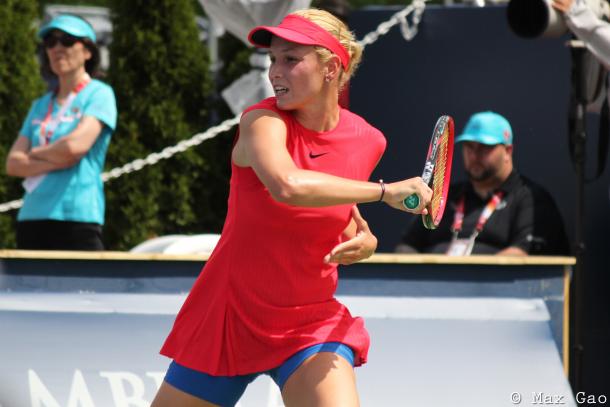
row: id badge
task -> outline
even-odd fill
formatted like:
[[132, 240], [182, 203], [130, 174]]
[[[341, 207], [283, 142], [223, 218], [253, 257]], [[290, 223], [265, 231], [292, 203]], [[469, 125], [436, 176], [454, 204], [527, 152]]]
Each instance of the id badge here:
[[46, 177], [46, 173], [42, 174], [25, 178], [23, 182], [22, 183], [23, 188], [25, 189], [27, 193], [30, 193], [34, 191]]
[[446, 255], [451, 256], [465, 256], [470, 255], [471, 250], [472, 250], [470, 242], [471, 239], [464, 239], [466, 238], [459, 239], [453, 238], [447, 250]]

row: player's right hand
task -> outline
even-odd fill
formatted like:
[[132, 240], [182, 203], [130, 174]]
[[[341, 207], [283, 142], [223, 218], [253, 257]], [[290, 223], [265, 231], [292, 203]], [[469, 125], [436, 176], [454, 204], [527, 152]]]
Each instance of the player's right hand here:
[[[407, 212], [417, 214], [427, 214], [427, 207], [431, 200], [432, 195], [432, 191], [420, 176], [405, 180], [386, 184], [386, 191], [383, 198], [383, 201], [393, 208]], [[419, 198], [419, 205], [413, 209], [409, 209], [404, 206], [403, 201], [412, 194], [416, 194]]]

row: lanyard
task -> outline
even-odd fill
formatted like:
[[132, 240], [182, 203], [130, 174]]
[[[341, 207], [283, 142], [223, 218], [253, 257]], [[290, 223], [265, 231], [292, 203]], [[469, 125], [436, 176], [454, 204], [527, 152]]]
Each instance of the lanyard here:
[[[485, 225], [501, 201], [503, 196], [503, 191], [498, 191], [492, 196], [479, 216], [475, 229], [469, 239], [463, 254], [466, 255], [470, 255], [474, 246], [474, 241]], [[456, 210], [452, 227], [451, 229], [453, 233], [452, 246], [458, 241], [458, 233], [462, 230], [463, 224], [465, 201], [464, 195], [463, 194], [456, 206]]]
[[[481, 232], [484, 226], [495, 210], [503, 197], [503, 192], [498, 190], [490, 199], [480, 215], [475, 229], [477, 234]], [[462, 230], [464, 214], [465, 198], [463, 195], [457, 204], [453, 224], [451, 229], [454, 234], [458, 233]]]
[[71, 105], [77, 95], [90, 81], [90, 77], [87, 73], [83, 80], [71, 91], [58, 112], [53, 118], [52, 116], [54, 97], [51, 97], [47, 112], [40, 128], [40, 136], [39, 140], [41, 146], [49, 144], [53, 134], [65, 113]]

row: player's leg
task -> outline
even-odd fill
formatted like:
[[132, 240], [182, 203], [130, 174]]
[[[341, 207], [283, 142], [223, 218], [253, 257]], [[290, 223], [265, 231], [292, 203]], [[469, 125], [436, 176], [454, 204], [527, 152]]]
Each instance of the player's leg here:
[[168, 370], [163, 382], [151, 407], [199, 407], [222, 406], [234, 406], [243, 394], [248, 384], [256, 378], [257, 374], [253, 374], [238, 376], [215, 376], [200, 372], [172, 362]]
[[356, 387], [356, 381], [353, 366], [353, 352], [345, 345], [338, 343], [339, 347], [336, 351], [317, 348], [317, 352], [307, 356], [288, 377], [281, 387], [283, 400], [287, 407], [359, 407], [359, 400]]
[[150, 407], [217, 407], [218, 405], [208, 402], [176, 388], [166, 382], [163, 382]]

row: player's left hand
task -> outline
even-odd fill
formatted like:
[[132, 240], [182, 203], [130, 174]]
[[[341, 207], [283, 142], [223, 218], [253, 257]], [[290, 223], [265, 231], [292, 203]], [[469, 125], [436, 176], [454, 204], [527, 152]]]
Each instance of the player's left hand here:
[[361, 215], [356, 205], [352, 206], [352, 217], [356, 224], [356, 233], [354, 237], [334, 247], [324, 258], [324, 263], [335, 263], [344, 265], [348, 265], [370, 257], [375, 251], [377, 247], [377, 239], [370, 230], [367, 223]]

